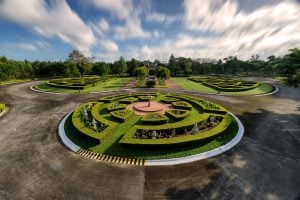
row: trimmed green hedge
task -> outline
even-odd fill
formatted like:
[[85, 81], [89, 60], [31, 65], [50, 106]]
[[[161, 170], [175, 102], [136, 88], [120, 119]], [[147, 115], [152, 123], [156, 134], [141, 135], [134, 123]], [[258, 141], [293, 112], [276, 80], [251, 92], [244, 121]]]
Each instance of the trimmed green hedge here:
[[119, 110], [110, 112], [111, 115], [115, 118], [121, 122], [125, 122], [129, 117], [133, 115], [134, 112], [131, 110], [125, 109], [123, 110]]
[[166, 103], [170, 103], [174, 102], [179, 101], [179, 99], [171, 97], [166, 97], [162, 99], [161, 102]]
[[[203, 131], [199, 133], [184, 135], [176, 137], [167, 138], [155, 139], [137, 139], [133, 137], [137, 129], [135, 128], [133, 129], [122, 138], [119, 143], [125, 146], [143, 148], [166, 148], [170, 147], [186, 145], [205, 140], [214, 138], [215, 137], [223, 133], [228, 128], [232, 121], [233, 120], [231, 116], [227, 115], [223, 117], [223, 121], [213, 128], [206, 131]], [[158, 129], [153, 129], [149, 128], [149, 130], [160, 130]]]
[[47, 81], [46, 80], [46, 84], [47, 84], [54, 87], [70, 89], [82, 90], [88, 87], [92, 86], [92, 84], [95, 84], [103, 79], [99, 78], [101, 77], [83, 77], [81, 78], [71, 78], [55, 79]]
[[156, 96], [138, 96], [139, 100], [142, 101], [147, 101], [151, 100]]
[[236, 92], [245, 91], [253, 89], [257, 87], [259, 87], [260, 83], [259, 82], [240, 80], [232, 79], [228, 78], [214, 77], [198, 77], [196, 78], [189, 78], [189, 80], [196, 82], [201, 83], [204, 85], [219, 91], [228, 92]]
[[116, 95], [104, 97], [98, 99], [98, 103], [99, 102], [109, 103], [117, 101], [123, 98], [129, 97], [131, 95], [127, 94], [123, 94], [119, 95]]
[[192, 109], [192, 105], [184, 101], [175, 101], [177, 102], [172, 102], [172, 106], [177, 109], [191, 110]]
[[151, 113], [147, 114], [148, 115], [143, 116], [141, 120], [143, 124], [148, 125], [155, 125], [164, 124], [168, 122], [169, 118], [164, 115], [160, 113]]
[[129, 104], [133, 103], [138, 101], [138, 98], [132, 97], [126, 97], [128, 98], [120, 99], [119, 101], [120, 103]]
[[0, 113], [4, 111], [6, 107], [5, 104], [0, 103]]
[[95, 139], [99, 140], [99, 144], [100, 143], [101, 133], [99, 133], [90, 128], [86, 126], [85, 125], [81, 120], [80, 115], [81, 109], [89, 104], [90, 103], [84, 103], [86, 104], [82, 104], [76, 108], [72, 115], [72, 122], [75, 128], [81, 133]]
[[112, 111], [124, 109], [127, 107], [127, 104], [117, 103], [119, 102], [112, 102], [114, 103], [110, 103], [107, 107], [107, 110], [110, 111]]
[[222, 115], [227, 113], [227, 110], [224, 108], [218, 105], [202, 99], [194, 97], [186, 96], [187, 95], [177, 94], [178, 95], [173, 94], [171, 95], [169, 94], [166, 96], [171, 97], [175, 97], [188, 102], [195, 106], [197, 108], [201, 110], [202, 110], [202, 112], [214, 113], [218, 114], [222, 114]]
[[[166, 115], [170, 118], [176, 121], [177, 121], [181, 120], [185, 118], [189, 115], [190, 115], [191, 112], [187, 110], [177, 109], [171, 109], [166, 111]], [[178, 113], [178, 114], [175, 113], [179, 112]]]

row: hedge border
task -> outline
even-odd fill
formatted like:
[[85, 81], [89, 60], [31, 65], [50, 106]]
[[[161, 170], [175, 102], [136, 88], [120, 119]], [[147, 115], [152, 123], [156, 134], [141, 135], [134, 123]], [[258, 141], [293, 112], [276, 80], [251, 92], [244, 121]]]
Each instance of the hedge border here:
[[[170, 147], [186, 145], [205, 140], [210, 139], [223, 133], [229, 126], [232, 121], [232, 119], [227, 115], [228, 116], [223, 116], [223, 121], [213, 128], [206, 131], [204, 131], [200, 133], [196, 133], [192, 135], [185, 135], [178, 137], [169, 138], [153, 139], [139, 139], [133, 138], [133, 136], [138, 129], [137, 127], [132, 128], [120, 141], [119, 143], [125, 146], [127, 146], [139, 148], [168, 148]], [[149, 130], [163, 130], [165, 129], [153, 128], [149, 128]], [[181, 125], [180, 127], [185, 127], [185, 125]], [[198, 123], [202, 121], [204, 121], [203, 120], [196, 122]], [[173, 128], [168, 128], [169, 130]], [[189, 125], [193, 125], [193, 122], [192, 124]]]

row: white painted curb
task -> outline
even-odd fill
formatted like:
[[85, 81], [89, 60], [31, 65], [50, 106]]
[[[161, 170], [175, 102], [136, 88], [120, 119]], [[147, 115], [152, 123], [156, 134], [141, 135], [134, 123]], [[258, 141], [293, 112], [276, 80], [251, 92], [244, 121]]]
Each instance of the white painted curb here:
[[146, 166], [155, 166], [170, 165], [174, 165], [188, 163], [204, 159], [218, 155], [232, 148], [240, 142], [244, 134], [244, 127], [240, 120], [234, 115], [233, 114], [229, 112], [232, 116], [237, 122], [239, 127], [237, 135], [228, 143], [216, 149], [202, 153], [194, 155], [184, 157], [168, 159], [148, 160], [146, 160]]
[[[276, 94], [279, 90], [280, 89], [276, 86], [272, 85], [274, 88], [275, 86], [275, 90], [272, 92], [264, 94], [254, 95], [257, 96], [264, 96]], [[270, 83], [270, 85], [271, 85], [271, 84]]]
[[58, 132], [61, 139], [64, 144], [71, 150], [75, 152], [79, 151], [80, 149], [80, 147], [72, 142], [66, 135], [65, 132], [64, 127], [66, 120], [72, 113], [73, 112], [71, 112], [67, 114], [60, 123], [59, 125]]
[[44, 91], [40, 90], [34, 88], [35, 85], [31, 85], [29, 88], [33, 91], [40, 93], [50, 94], [54, 94], [65, 95], [69, 93], [63, 93], [49, 92]]
[[[243, 136], [244, 132], [244, 127], [240, 120], [233, 114], [229, 112], [236, 121], [237, 121], [238, 125], [238, 132], [236, 136], [228, 143], [220, 147], [207, 152], [202, 153], [194, 155], [184, 157], [168, 159], [148, 160], [146, 160], [145, 165], [148, 166], [155, 166], [170, 165], [174, 165], [188, 163], [204, 159], [218, 155], [224, 152], [229, 150], [239, 143], [241, 140]], [[75, 152], [79, 151], [80, 147], [72, 142], [66, 135], [64, 129], [65, 122], [67, 118], [71, 115], [72, 111], [63, 118], [59, 125], [59, 135], [63, 143], [71, 150]]]

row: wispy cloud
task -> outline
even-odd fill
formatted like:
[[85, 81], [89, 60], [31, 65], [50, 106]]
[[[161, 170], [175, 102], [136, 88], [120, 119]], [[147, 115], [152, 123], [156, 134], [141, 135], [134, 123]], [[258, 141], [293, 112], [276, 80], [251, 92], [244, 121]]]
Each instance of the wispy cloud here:
[[[113, 41], [108, 41], [104, 38], [96, 37], [91, 27], [83, 21], [77, 13], [71, 9], [67, 2], [63, 0], [59, 1], [58, 0], [47, 2], [44, 0], [30, 0], [26, 1], [12, 0], [4, 0], [0, 2], [0, 16], [13, 22], [18, 23], [39, 35], [48, 38], [58, 37], [63, 41], [70, 44], [75, 48], [78, 49], [87, 55], [91, 55], [93, 46], [100, 44], [105, 49], [110, 46], [109, 49], [118, 50], [117, 44], [113, 44]], [[98, 25], [99, 29], [104, 32], [108, 31], [109, 27], [107, 22], [105, 20], [101, 20]], [[46, 44], [39, 43], [39, 46]]]
[[145, 8], [146, 10], [149, 6], [149, 1], [143, 1], [121, 0], [88, 0], [87, 2], [95, 6], [101, 10], [107, 11], [114, 17], [119, 20], [123, 24], [119, 25], [115, 25], [111, 27], [114, 33], [115, 38], [119, 40], [138, 39], [147, 38], [151, 36], [151, 33], [143, 29], [141, 20], [140, 15]]
[[17, 42], [15, 43], [7, 43], [6, 46], [8, 50], [18, 50], [22, 49], [20, 50], [31, 51], [37, 51], [39, 49], [37, 45], [31, 43], [21, 42]]
[[168, 25], [176, 22], [180, 22], [182, 19], [182, 15], [167, 15], [162, 13], [154, 12], [156, 11], [148, 13], [147, 13], [145, 18], [146, 20], [146, 21], [150, 22], [154, 22], [166, 24]]

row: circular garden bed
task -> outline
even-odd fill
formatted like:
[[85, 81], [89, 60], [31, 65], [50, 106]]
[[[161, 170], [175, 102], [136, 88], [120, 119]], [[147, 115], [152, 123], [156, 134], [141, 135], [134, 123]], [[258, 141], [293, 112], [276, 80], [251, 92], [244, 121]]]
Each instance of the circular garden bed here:
[[243, 80], [241, 79], [235, 79], [226, 77], [210, 76], [200, 76], [202, 77], [197, 77], [189, 78], [188, 80], [192, 81], [199, 84], [197, 91], [203, 92], [216, 93], [232, 95], [258, 95], [270, 93], [276, 89], [275, 87], [269, 84], [260, 82]]
[[[64, 128], [67, 137], [74, 143], [82, 148], [90, 151], [96, 153], [119, 157], [133, 158], [150, 160], [157, 159], [163, 159], [183, 157], [210, 151], [226, 144], [232, 140], [236, 135], [238, 131], [238, 126], [236, 121], [228, 111], [221, 106], [203, 99], [185, 95], [175, 94], [147, 93], [132, 93], [105, 97], [79, 105], [71, 115], [66, 120]], [[139, 103], [143, 103], [146, 110], [136, 110], [135, 105]], [[155, 112], [152, 107], [159, 105], [163, 107], [163, 111]]]

